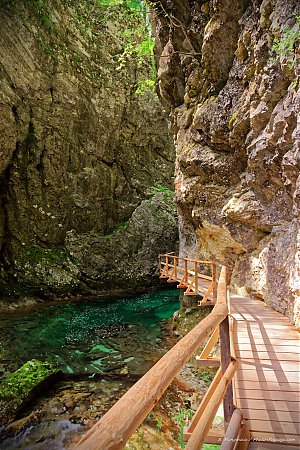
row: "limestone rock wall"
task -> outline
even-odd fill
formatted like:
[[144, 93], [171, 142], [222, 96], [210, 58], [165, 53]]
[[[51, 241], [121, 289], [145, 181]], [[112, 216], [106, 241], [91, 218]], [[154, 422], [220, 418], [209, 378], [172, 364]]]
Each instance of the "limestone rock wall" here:
[[[0, 3], [0, 288], [3, 295], [23, 295], [29, 292], [41, 295], [95, 292], [100, 289], [107, 290], [149, 285], [153, 284], [153, 271], [158, 253], [168, 250], [176, 240], [176, 220], [170, 195], [159, 197], [160, 190], [171, 188], [174, 168], [174, 148], [168, 128], [167, 114], [154, 94], [146, 90], [138, 94], [137, 87], [151, 76], [151, 55], [141, 55], [133, 48], [141, 43], [144, 20], [141, 15], [123, 6], [104, 6], [105, 2], [50, 1], [32, 2], [9, 0]], [[130, 281], [125, 283], [126, 274], [112, 277], [112, 261], [118, 266], [121, 257], [123, 268], [133, 257], [136, 261], [144, 239], [152, 244], [151, 260], [143, 252], [139, 262], [144, 275], [131, 273]], [[144, 224], [130, 233], [118, 234], [118, 239], [114, 242], [115, 231], [130, 223]], [[144, 210], [147, 206], [158, 218], [152, 228], [145, 223]], [[153, 197], [165, 201], [159, 209]], [[166, 241], [166, 229], [172, 242]], [[106, 241], [110, 238], [110, 245], [98, 244]]]
[[165, 1], [153, 2], [157, 34], [157, 57], [160, 75], [159, 86], [162, 101], [172, 106], [177, 154], [176, 171], [176, 198], [179, 211], [180, 229], [180, 251], [182, 256], [214, 259], [230, 268], [232, 289], [239, 293], [263, 299], [275, 309], [285, 314], [295, 321], [299, 320], [300, 284], [300, 211], [299, 194], [300, 190], [299, 109], [299, 85], [300, 39], [299, 2], [295, 0], [257, 0]]

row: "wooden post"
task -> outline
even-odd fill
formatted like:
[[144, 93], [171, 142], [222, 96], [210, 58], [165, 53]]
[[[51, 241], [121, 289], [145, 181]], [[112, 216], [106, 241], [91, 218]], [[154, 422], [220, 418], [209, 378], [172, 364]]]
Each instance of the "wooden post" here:
[[228, 427], [222, 443], [221, 446], [220, 450], [232, 450], [236, 448], [236, 444], [238, 440], [238, 437], [240, 433], [242, 420], [243, 419], [241, 410], [237, 408], [237, 409], [234, 410], [230, 423]]
[[217, 275], [217, 267], [215, 263], [213, 261], [212, 266], [212, 273], [213, 291], [213, 301], [216, 302], [217, 300], [217, 288], [218, 284]]
[[196, 260], [194, 263], [195, 280], [195, 294], [198, 294], [198, 280], [199, 282], [198, 275], [198, 263]]
[[166, 270], [166, 274], [169, 275], [169, 262], [167, 254], [166, 256], [166, 267], [165, 265]]
[[[231, 353], [229, 331], [229, 323], [228, 316], [219, 324], [220, 336], [220, 343], [221, 365], [222, 373], [224, 374], [227, 368], [231, 362]], [[234, 410], [233, 401], [233, 393], [232, 382], [228, 386], [227, 391], [224, 397], [223, 403], [224, 415], [224, 421], [225, 431], [226, 431], [232, 415]]]
[[187, 259], [184, 259], [184, 284], [187, 285], [188, 281], [188, 274]]
[[177, 265], [178, 259], [175, 255], [174, 258], [174, 277], [176, 281], [177, 279]]
[[240, 433], [234, 450], [248, 450], [249, 445], [251, 438], [250, 432], [248, 428], [245, 424], [242, 424], [241, 427]]

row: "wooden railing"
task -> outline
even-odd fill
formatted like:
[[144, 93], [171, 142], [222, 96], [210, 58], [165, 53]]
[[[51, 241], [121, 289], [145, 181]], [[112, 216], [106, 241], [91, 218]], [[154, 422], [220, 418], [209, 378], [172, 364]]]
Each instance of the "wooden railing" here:
[[124, 394], [121, 398], [91, 429], [77, 444], [76, 449], [81, 450], [113, 450], [122, 449], [129, 438], [146, 417], [183, 366], [195, 353], [203, 342], [219, 327], [220, 331], [221, 367], [211, 385], [186, 432], [187, 442], [186, 450], [199, 450], [206, 438], [219, 405], [224, 400], [225, 425], [227, 426], [233, 411], [233, 404], [231, 384], [231, 380], [237, 368], [237, 361], [231, 356], [230, 351], [227, 298], [228, 300], [226, 267], [222, 266], [217, 291], [217, 301], [211, 313], [206, 317], [157, 362], [141, 379]]
[[200, 306], [213, 305], [216, 303], [217, 295], [217, 285], [219, 270], [220, 267], [214, 261], [196, 260], [188, 258], [181, 258], [171, 253], [167, 254], [159, 255], [159, 268], [160, 278], [166, 278], [169, 283], [178, 283], [178, 288], [185, 289], [184, 295], [189, 296], [201, 296], [202, 300], [198, 302]]

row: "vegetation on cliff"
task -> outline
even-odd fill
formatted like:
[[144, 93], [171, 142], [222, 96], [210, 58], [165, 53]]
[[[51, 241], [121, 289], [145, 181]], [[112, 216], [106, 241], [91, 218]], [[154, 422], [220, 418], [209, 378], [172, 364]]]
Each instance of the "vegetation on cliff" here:
[[[1, 73], [1, 92], [0, 109], [3, 120], [1, 124], [0, 199], [0, 283], [2, 296], [38, 295], [39, 297], [91, 293], [111, 290], [110, 272], [105, 271], [106, 253], [102, 253], [103, 245], [96, 245], [100, 253], [94, 253], [93, 268], [85, 255], [84, 242], [108, 242], [105, 236], [116, 237], [114, 231], [133, 217], [139, 220], [135, 211], [142, 211], [143, 202], [152, 196], [151, 190], [153, 186], [172, 188], [174, 152], [171, 135], [168, 130], [168, 116], [154, 93], [154, 72], [153, 43], [143, 1], [73, 1], [40, 0], [31, 2], [15, 0], [0, 4]], [[172, 220], [171, 243], [166, 243], [164, 225], [170, 233], [170, 221], [162, 204], [160, 223], [161, 229], [146, 230], [140, 225], [139, 242], [147, 232], [151, 241], [152, 259], [144, 264], [150, 271], [134, 278], [134, 273], [126, 282], [115, 277], [114, 289], [132, 289], [139, 283], [144, 287], [154, 284], [152, 276], [156, 260], [153, 255], [170, 249], [176, 240], [176, 221]], [[124, 263], [133, 257], [130, 249], [134, 244], [127, 232], [127, 240], [123, 241], [120, 233], [111, 255], [122, 253]], [[68, 246], [75, 239], [81, 244], [75, 255]], [[165, 195], [160, 198], [171, 212], [173, 207]]]

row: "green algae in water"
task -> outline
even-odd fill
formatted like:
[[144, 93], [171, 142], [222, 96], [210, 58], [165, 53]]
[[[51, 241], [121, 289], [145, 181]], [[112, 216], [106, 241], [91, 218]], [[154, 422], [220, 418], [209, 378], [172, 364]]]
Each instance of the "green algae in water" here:
[[118, 370], [125, 366], [133, 373], [143, 373], [167, 350], [161, 347], [161, 320], [170, 318], [179, 307], [178, 290], [165, 290], [147, 293], [130, 298], [83, 301], [60, 304], [46, 305], [42, 308], [21, 313], [8, 314], [0, 319], [0, 339], [3, 349], [0, 360], [9, 370], [15, 370], [31, 358], [54, 362], [65, 372], [104, 372]]

